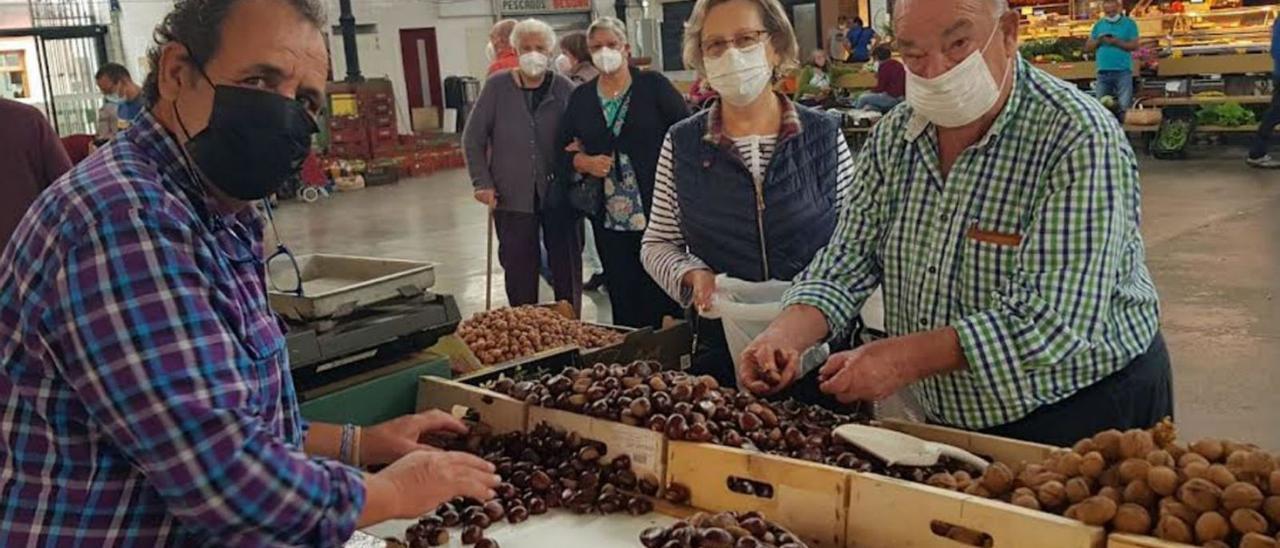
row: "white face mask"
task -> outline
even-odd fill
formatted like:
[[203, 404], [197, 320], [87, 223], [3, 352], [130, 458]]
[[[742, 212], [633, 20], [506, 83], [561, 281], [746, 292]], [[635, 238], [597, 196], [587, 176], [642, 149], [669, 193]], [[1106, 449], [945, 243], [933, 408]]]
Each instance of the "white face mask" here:
[[611, 74], [622, 68], [624, 62], [624, 58], [621, 51], [611, 48], [601, 48], [592, 54], [592, 62], [600, 71], [607, 74]]
[[1103, 17], [1109, 22], [1114, 23], [1119, 21], [1121, 17], [1119, 13], [1115, 14], [1117, 15], [1111, 15]]
[[523, 54], [519, 56], [519, 63], [520, 69], [527, 77], [539, 77], [547, 71], [549, 64], [548, 56], [538, 51], [531, 51]]
[[488, 61], [492, 62], [496, 56], [496, 51], [494, 46], [492, 42], [488, 42], [486, 46], [485, 54]]
[[573, 65], [567, 56], [562, 53], [555, 58], [554, 65], [557, 71], [562, 74], [567, 74], [573, 67]]
[[906, 100], [916, 112], [939, 127], [951, 128], [965, 126], [981, 118], [996, 104], [1013, 62], [1007, 67], [999, 85], [994, 79], [983, 57], [983, 53], [990, 45], [999, 28], [997, 27], [984, 47], [971, 53], [966, 59], [942, 75], [930, 79], [919, 76], [907, 68]]
[[741, 107], [750, 104], [768, 87], [772, 74], [772, 68], [766, 56], [765, 45], [761, 43], [743, 50], [731, 47], [721, 57], [704, 61], [708, 83], [728, 104]]

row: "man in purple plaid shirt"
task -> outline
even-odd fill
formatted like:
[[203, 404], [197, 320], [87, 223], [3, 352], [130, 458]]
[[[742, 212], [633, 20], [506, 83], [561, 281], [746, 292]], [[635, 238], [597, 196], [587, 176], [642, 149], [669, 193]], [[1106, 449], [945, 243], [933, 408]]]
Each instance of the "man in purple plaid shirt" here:
[[[266, 301], [262, 247], [263, 223], [250, 203], [275, 189], [305, 158], [323, 97], [328, 61], [323, 34], [324, 15], [314, 0], [180, 0], [158, 29], [147, 86], [148, 108], [132, 127], [46, 190], [28, 212], [0, 259], [0, 546], [339, 546], [359, 527], [388, 519], [415, 517], [456, 496], [491, 498], [498, 479], [491, 465], [472, 455], [435, 451], [418, 440], [432, 431], [465, 432], [465, 425], [439, 412], [410, 415], [366, 429], [304, 423], [299, 414], [281, 330]], [[361, 473], [359, 464], [389, 464], [377, 474]]]

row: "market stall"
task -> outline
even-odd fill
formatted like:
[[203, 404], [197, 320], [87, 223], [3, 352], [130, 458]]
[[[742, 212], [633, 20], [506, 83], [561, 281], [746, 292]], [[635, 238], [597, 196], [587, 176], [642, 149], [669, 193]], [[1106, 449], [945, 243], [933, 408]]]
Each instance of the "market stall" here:
[[[416, 381], [417, 409], [441, 409], [471, 421], [472, 434], [447, 444], [492, 459], [504, 479], [496, 503], [456, 500], [417, 520], [397, 520], [366, 529], [360, 542], [391, 546], [562, 546], [570, 538], [584, 546], [812, 546], [1175, 547], [1187, 545], [1273, 547], [1280, 520], [1280, 464], [1276, 456], [1245, 443], [1218, 440], [1180, 441], [1170, 421], [1149, 430], [1103, 431], [1068, 448], [1057, 448], [935, 426], [897, 421], [876, 421], [860, 411], [847, 415], [793, 402], [771, 402], [648, 362], [584, 364], [581, 360], [539, 361], [495, 367], [456, 381], [426, 376]], [[991, 463], [983, 469], [946, 456], [927, 466], [896, 465], [843, 438], [837, 426], [850, 423], [868, 424], [980, 455]]]

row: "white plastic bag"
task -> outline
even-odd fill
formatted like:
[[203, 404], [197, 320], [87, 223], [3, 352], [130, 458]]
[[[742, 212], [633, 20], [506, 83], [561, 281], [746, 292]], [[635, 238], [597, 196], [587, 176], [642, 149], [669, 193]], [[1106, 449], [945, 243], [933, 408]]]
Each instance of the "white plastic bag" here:
[[[747, 282], [720, 273], [716, 278], [716, 289], [709, 309], [700, 313], [703, 317], [721, 320], [728, 349], [733, 359], [735, 372], [740, 369], [741, 354], [757, 335], [763, 332], [782, 311], [782, 297], [792, 284], [787, 281]], [[808, 350], [802, 358], [801, 373], [805, 373], [826, 361], [828, 351], [825, 343]]]

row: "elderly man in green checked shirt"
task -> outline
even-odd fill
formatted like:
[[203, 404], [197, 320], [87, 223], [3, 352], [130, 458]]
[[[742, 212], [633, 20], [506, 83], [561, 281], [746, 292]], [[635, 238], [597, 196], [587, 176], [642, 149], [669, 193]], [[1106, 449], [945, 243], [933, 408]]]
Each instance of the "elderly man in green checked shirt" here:
[[[1158, 298], [1144, 261], [1144, 245], [1139, 231], [1140, 191], [1135, 156], [1116, 120], [1093, 98], [1022, 61], [1017, 50], [1018, 16], [1001, 0], [905, 0], [896, 4], [895, 31], [908, 74], [907, 103], [891, 112], [877, 126], [860, 156], [857, 178], [834, 237], [786, 295], [784, 313], [744, 351], [739, 383], [758, 393], [774, 393], [809, 372], [800, 370], [801, 352], [824, 339], [847, 337], [862, 304], [877, 286], [884, 286], [887, 339], [834, 355], [818, 372], [822, 389], [842, 402], [883, 399], [912, 384], [934, 423], [1063, 446], [1107, 428], [1148, 427], [1173, 412], [1169, 358], [1159, 331]], [[762, 382], [770, 368], [781, 375], [781, 385]]]

